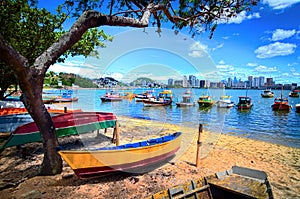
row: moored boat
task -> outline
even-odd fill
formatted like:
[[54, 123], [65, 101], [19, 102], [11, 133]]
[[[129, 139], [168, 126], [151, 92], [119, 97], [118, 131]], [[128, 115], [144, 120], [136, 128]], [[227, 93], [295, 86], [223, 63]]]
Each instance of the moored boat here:
[[61, 96], [57, 96], [57, 97], [50, 101], [50, 103], [61, 103], [66, 102], [64, 103], [70, 102], [74, 102], [78, 101], [78, 98], [77, 97], [73, 97], [72, 95], [67, 93], [63, 93]]
[[201, 95], [203, 96], [200, 96], [197, 102], [198, 102], [199, 107], [210, 107], [215, 104], [215, 101], [213, 101], [211, 96], [205, 95]]
[[[52, 117], [53, 122], [56, 130], [57, 137], [61, 137], [65, 136], [74, 135], [90, 132], [98, 129], [109, 128], [115, 127], [116, 121], [116, 117], [113, 113], [97, 112], [75, 112], [71, 113], [66, 113], [53, 116]], [[31, 122], [26, 124], [25, 124], [18, 127], [12, 132], [10, 136], [3, 145], [0, 146], [0, 151], [1, 151], [8, 147], [34, 142], [41, 142], [41, 137], [38, 128], [35, 122]]]
[[239, 100], [237, 104], [236, 103], [237, 108], [241, 110], [246, 109], [251, 109], [251, 108], [253, 105], [251, 97], [247, 96], [239, 96]]
[[135, 97], [135, 101], [138, 102], [142, 102], [144, 100], [149, 100], [153, 99], [153, 101], [156, 97], [154, 95], [154, 90], [148, 90], [146, 91], [141, 94], [137, 94]]
[[142, 101], [144, 104], [144, 106], [164, 106], [171, 105], [173, 101], [172, 91], [170, 90], [165, 90], [161, 92], [160, 91], [157, 97], [155, 98], [157, 99], [152, 98], [148, 99], [143, 99]]
[[230, 108], [234, 106], [234, 102], [232, 101], [231, 100], [231, 96], [226, 96], [224, 95], [219, 98], [221, 99], [217, 101], [217, 107], [220, 108]]
[[192, 92], [190, 90], [186, 90], [182, 96], [182, 101], [178, 102], [176, 102], [176, 104], [178, 107], [191, 106], [195, 106], [195, 102], [193, 100]]
[[296, 110], [296, 112], [300, 113], [300, 104], [296, 104], [295, 106]]
[[111, 102], [118, 101], [122, 101], [123, 99], [120, 94], [121, 93], [119, 93], [115, 91], [109, 91], [111, 92], [106, 92], [106, 94], [100, 97], [101, 101], [104, 102]]
[[145, 169], [157, 164], [162, 163], [170, 158], [172, 158], [179, 149], [181, 141], [181, 132], [177, 132], [173, 134], [161, 137], [134, 143], [130, 143], [118, 146], [99, 148], [87, 150], [74, 151], [72, 150], [61, 150], [58, 152], [74, 171], [79, 178], [87, 178], [98, 177], [117, 172], [142, 173]]
[[163, 190], [146, 198], [149, 199], [169, 199], [173, 198], [180, 199], [191, 198], [214, 199], [228, 199], [226, 198], [243, 199], [247, 198], [256, 199], [272, 199], [274, 198], [271, 186], [266, 173], [263, 171], [242, 167], [234, 166], [233, 165], [232, 169], [217, 173], [213, 175], [193, 180], [181, 185], [177, 185], [171, 188]]
[[271, 106], [273, 110], [282, 111], [289, 111], [291, 109], [291, 105], [289, 105], [288, 99], [281, 96], [282, 97], [276, 97], [272, 106]]
[[289, 97], [299, 97], [299, 91], [297, 90], [293, 90], [289, 93]]
[[261, 97], [266, 98], [270, 98], [274, 97], [274, 93], [275, 92], [271, 91], [271, 89], [265, 89], [263, 92], [262, 90]]

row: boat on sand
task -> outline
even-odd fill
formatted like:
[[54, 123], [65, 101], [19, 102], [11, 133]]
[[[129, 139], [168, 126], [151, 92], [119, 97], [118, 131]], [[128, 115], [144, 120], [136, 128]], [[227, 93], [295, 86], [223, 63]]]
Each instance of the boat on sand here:
[[210, 176], [191, 181], [181, 185], [177, 185], [171, 188], [163, 190], [153, 195], [148, 197], [147, 199], [169, 199], [173, 198], [180, 199], [192, 198], [211, 199], [226, 199], [230, 198], [239, 199], [274, 199], [273, 194], [271, 186], [266, 173], [263, 171], [242, 167], [237, 166], [233, 166], [230, 170], [223, 171]]
[[151, 170], [164, 163], [174, 156], [174, 154], [180, 149], [181, 135], [180, 131], [172, 134], [139, 142], [131, 143], [118, 146], [106, 147], [84, 150], [60, 150], [58, 153], [68, 164], [79, 178], [90, 178], [99, 177], [118, 172], [143, 173]]
[[[53, 116], [52, 115], [52, 120], [56, 129], [57, 137], [60, 137], [85, 133], [100, 129], [109, 128], [114, 128], [117, 120], [116, 116], [112, 113], [100, 112], [75, 112], [71, 113], [65, 113]], [[6, 148], [13, 146], [22, 145], [27, 143], [36, 142], [41, 142], [41, 136], [38, 128], [35, 122], [31, 122], [26, 124], [25, 124], [18, 127], [12, 132], [8, 138], [4, 143], [0, 144], [0, 152]]]

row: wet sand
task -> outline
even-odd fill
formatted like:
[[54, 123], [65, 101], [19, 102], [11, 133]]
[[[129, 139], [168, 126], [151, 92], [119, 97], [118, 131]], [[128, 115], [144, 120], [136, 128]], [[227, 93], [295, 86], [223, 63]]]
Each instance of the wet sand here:
[[[42, 161], [42, 151], [41, 144], [38, 143], [26, 145], [28, 154], [24, 159], [20, 152], [14, 147], [6, 149], [1, 155], [0, 164], [0, 198], [123, 198], [143, 198], [166, 188], [179, 184], [183, 184], [189, 180], [201, 178], [230, 168], [235, 165], [265, 171], [271, 184], [273, 192], [275, 198], [299, 198], [300, 188], [300, 149], [250, 139], [227, 135], [208, 132], [203, 128], [200, 166], [196, 168], [196, 157], [198, 133], [198, 126], [190, 127], [185, 127], [153, 121], [119, 117], [121, 144], [146, 139], [179, 131], [183, 133], [182, 138], [181, 148], [177, 153], [175, 158], [163, 166], [148, 173], [131, 175], [129, 174], [117, 174], [105, 177], [94, 179], [78, 179], [74, 173], [66, 163], [64, 163], [63, 173], [55, 176], [37, 176], [39, 167]], [[66, 138], [60, 139], [60, 143], [72, 143], [78, 145], [78, 138], [81, 144], [85, 145], [89, 141], [83, 136], [74, 136]], [[109, 129], [106, 135], [112, 138], [112, 129]], [[100, 136], [103, 141], [106, 137]], [[105, 143], [110, 143], [108, 138]]]

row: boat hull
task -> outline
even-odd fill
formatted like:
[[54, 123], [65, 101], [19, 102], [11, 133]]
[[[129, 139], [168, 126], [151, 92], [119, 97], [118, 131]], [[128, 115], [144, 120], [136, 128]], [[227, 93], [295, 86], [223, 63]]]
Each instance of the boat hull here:
[[189, 103], [182, 102], [178, 102], [175, 104], [179, 107], [193, 106], [195, 106], [195, 102]]
[[74, 102], [78, 101], [78, 98], [76, 97], [72, 98], [55, 98], [55, 99], [50, 102], [52, 103], [63, 103]]
[[111, 98], [107, 97], [102, 97], [100, 98], [102, 102], [108, 102], [121, 101], [124, 99], [120, 97]]
[[247, 198], [255, 199], [259, 198], [272, 199], [274, 198], [271, 186], [268, 180], [267, 175], [264, 171], [256, 170], [242, 167], [234, 166], [232, 169], [217, 173], [213, 175], [193, 180], [181, 185], [177, 185], [171, 188], [163, 190], [148, 197], [145, 199], [169, 199], [173, 198], [180, 199], [192, 198], [213, 199], [228, 199], [226, 198], [243, 199]]
[[219, 100], [217, 103], [217, 107], [220, 108], [230, 108], [234, 106], [234, 102], [232, 102], [229, 100]]
[[214, 103], [210, 102], [202, 102], [198, 101], [199, 108], [200, 107], [209, 107], [213, 106]]
[[261, 94], [261, 97], [266, 98], [273, 98], [274, 96], [274, 94]]
[[147, 100], [143, 100], [144, 106], [151, 106], [149, 107], [154, 106], [167, 106], [172, 104], [172, 101], [171, 100], [167, 101], [155, 101]]
[[[60, 137], [72, 135], [76, 135], [93, 131], [99, 129], [110, 128], [115, 127], [116, 121], [116, 117], [113, 113], [95, 112], [76, 112], [70, 113], [60, 114], [52, 117], [52, 120], [56, 129], [57, 137]], [[20, 145], [33, 142], [41, 142], [41, 136], [37, 126], [34, 121], [21, 126], [17, 127], [11, 134], [7, 141], [0, 147], [0, 151], [8, 147]]]
[[177, 133], [159, 138], [135, 143], [131, 143], [114, 147], [110, 147], [84, 151], [60, 151], [58, 152], [74, 171], [79, 178], [88, 178], [99, 177], [117, 172], [122, 172], [139, 173], [144, 172], [145, 167], [149, 167], [156, 164], [163, 162], [169, 158], [173, 157], [180, 147], [181, 137], [181, 133], [177, 131]]
[[244, 109], [251, 109], [251, 108], [253, 105], [252, 104], [248, 105], [250, 104], [237, 104], [237, 108], [241, 110]]
[[274, 104], [271, 106], [273, 110], [282, 111], [289, 111], [291, 108], [291, 106], [287, 104], [279, 103], [275, 103], [277, 104]]
[[295, 106], [296, 110], [296, 112], [300, 113], [300, 104], [296, 104]]

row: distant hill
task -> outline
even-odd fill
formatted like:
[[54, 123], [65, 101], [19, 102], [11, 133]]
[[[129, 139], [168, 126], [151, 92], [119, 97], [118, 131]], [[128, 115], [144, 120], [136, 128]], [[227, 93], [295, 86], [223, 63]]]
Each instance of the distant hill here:
[[139, 85], [143, 85], [145, 83], [152, 83], [155, 81], [149, 78], [143, 77], [139, 77], [141, 78], [138, 78], [130, 83], [132, 84]]
[[60, 85], [59, 87], [59, 82], [61, 82], [62, 86], [72, 86], [74, 84], [80, 87], [85, 88], [95, 88], [99, 87], [95, 84], [93, 82], [91, 79], [82, 77], [80, 75], [76, 75], [71, 73], [62, 73], [62, 72], [58, 74], [52, 71], [48, 72], [47, 73], [44, 80], [44, 84], [51, 87], [57, 88], [61, 87]]

